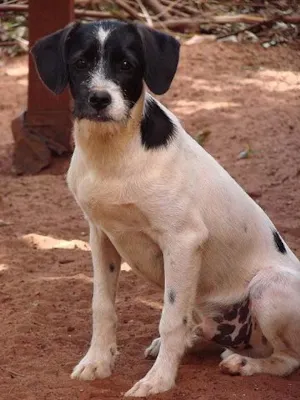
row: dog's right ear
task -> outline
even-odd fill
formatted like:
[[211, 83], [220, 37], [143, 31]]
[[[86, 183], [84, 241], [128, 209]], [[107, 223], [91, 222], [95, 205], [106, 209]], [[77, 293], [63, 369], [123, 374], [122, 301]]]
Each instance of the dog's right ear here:
[[68, 75], [66, 61], [65, 50], [66, 42], [70, 36], [71, 33], [80, 23], [75, 22], [68, 25], [66, 27], [40, 39], [35, 43], [31, 50], [32, 55], [33, 55], [36, 67], [40, 77], [44, 84], [55, 94], [59, 94], [64, 90], [68, 83]]

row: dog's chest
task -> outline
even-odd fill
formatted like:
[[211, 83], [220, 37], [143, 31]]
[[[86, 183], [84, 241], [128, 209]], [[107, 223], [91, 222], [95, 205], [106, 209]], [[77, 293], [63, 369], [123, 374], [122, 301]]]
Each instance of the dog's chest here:
[[107, 234], [121, 256], [133, 269], [137, 273], [143, 276], [144, 278], [162, 286], [164, 278], [162, 253], [154, 237], [155, 233], [145, 212], [132, 200], [137, 197], [134, 192], [134, 188], [117, 180], [110, 180], [107, 182], [95, 177], [91, 174], [87, 174], [76, 182], [71, 183], [72, 179], [68, 177], [69, 185], [78, 203], [90, 221], [101, 229]]
[[130, 187], [126, 185], [118, 180], [110, 180], [107, 182], [98, 177], [89, 174], [82, 179], [77, 185], [74, 193], [77, 200], [83, 210], [90, 220], [98, 225], [100, 224], [105, 231], [112, 233], [117, 233], [129, 231], [144, 231], [148, 229], [150, 224], [145, 214], [133, 200]]

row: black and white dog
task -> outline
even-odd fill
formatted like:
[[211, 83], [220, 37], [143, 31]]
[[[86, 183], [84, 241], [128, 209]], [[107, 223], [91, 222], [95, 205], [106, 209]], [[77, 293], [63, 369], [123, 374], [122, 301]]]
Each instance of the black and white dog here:
[[165, 391], [173, 387], [181, 358], [186, 348], [202, 338], [213, 340], [227, 349], [222, 355], [221, 370], [230, 374], [251, 375], [257, 373], [288, 375], [300, 365], [300, 263], [282, 239], [272, 223], [262, 210], [206, 151], [187, 134], [175, 116], [146, 91], [145, 83], [155, 95], [167, 92], [176, 71], [179, 57], [179, 43], [172, 37], [140, 25], [110, 20], [86, 24], [75, 23], [38, 41], [32, 50], [41, 79], [53, 93], [60, 93], [69, 85], [74, 101], [74, 136], [76, 145], [67, 178], [68, 184], [89, 223], [94, 273], [93, 312], [93, 332], [90, 349], [73, 371], [72, 377], [87, 380], [111, 375], [117, 353], [115, 301], [121, 258], [127, 261], [135, 271], [164, 289], [164, 304], [159, 329], [160, 335], [145, 352], [147, 356], [158, 357], [148, 374], [127, 392], [127, 396], [144, 396]]

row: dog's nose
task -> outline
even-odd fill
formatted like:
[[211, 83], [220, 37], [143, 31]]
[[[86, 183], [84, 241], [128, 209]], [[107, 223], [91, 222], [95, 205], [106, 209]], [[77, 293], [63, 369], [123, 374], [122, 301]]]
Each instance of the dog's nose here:
[[112, 101], [111, 96], [107, 91], [95, 91], [91, 93], [88, 100], [90, 105], [95, 109], [98, 111], [99, 111], [107, 107], [111, 102]]

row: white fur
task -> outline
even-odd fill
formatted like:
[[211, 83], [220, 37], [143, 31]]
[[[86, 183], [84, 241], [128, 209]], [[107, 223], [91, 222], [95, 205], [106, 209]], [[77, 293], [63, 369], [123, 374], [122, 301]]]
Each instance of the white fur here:
[[98, 31], [98, 36], [100, 43], [103, 48], [105, 41], [109, 35], [111, 31], [112, 30], [106, 29], [108, 30], [104, 30], [103, 27], [100, 27]]
[[[264, 333], [272, 343], [275, 355], [270, 364], [274, 370], [277, 358], [276, 329], [280, 326], [290, 347], [284, 360], [280, 359], [280, 373], [294, 369], [299, 364], [300, 356], [299, 334], [300, 330], [300, 263], [287, 246], [287, 254], [282, 254], [276, 249], [272, 235], [273, 224], [262, 210], [212, 157], [186, 133], [175, 116], [158, 102], [176, 126], [176, 135], [168, 145], [159, 149], [146, 151], [141, 145], [139, 123], [143, 113], [144, 99], [143, 95], [133, 109], [128, 124], [99, 124], [86, 121], [76, 122], [74, 132], [76, 145], [67, 178], [69, 186], [90, 224], [94, 271], [93, 334], [90, 350], [73, 372], [73, 377], [84, 379], [109, 376], [116, 354], [110, 354], [109, 348], [116, 349], [115, 334], [116, 317], [114, 303], [121, 256], [136, 272], [157, 285], [165, 288], [164, 305], [159, 328], [161, 341], [156, 341], [146, 354], [158, 354], [156, 361], [147, 375], [128, 392], [128, 396], [143, 396], [168, 390], [174, 385], [180, 359], [186, 347], [192, 343], [196, 329], [201, 326], [205, 334], [209, 334], [209, 319], [212, 305], [216, 303], [227, 305], [240, 301], [248, 291], [256, 300], [254, 312]], [[231, 356], [223, 360], [223, 370], [235, 372], [242, 359]], [[244, 374], [268, 370], [267, 366], [263, 367], [251, 361]], [[111, 83], [103, 81], [101, 75], [93, 77], [93, 85], [109, 87]], [[170, 289], [175, 293], [174, 305], [169, 301]], [[276, 310], [273, 322], [267, 309]], [[116, 270], [112, 274], [109, 269], [109, 263], [114, 263]], [[117, 88], [110, 86], [116, 97], [120, 96]], [[293, 327], [289, 327], [288, 322], [293, 312]], [[286, 325], [281, 327], [279, 316]], [[188, 321], [187, 325], [182, 323], [185, 317]], [[248, 289], [248, 283], [253, 280], [253, 284]]]

